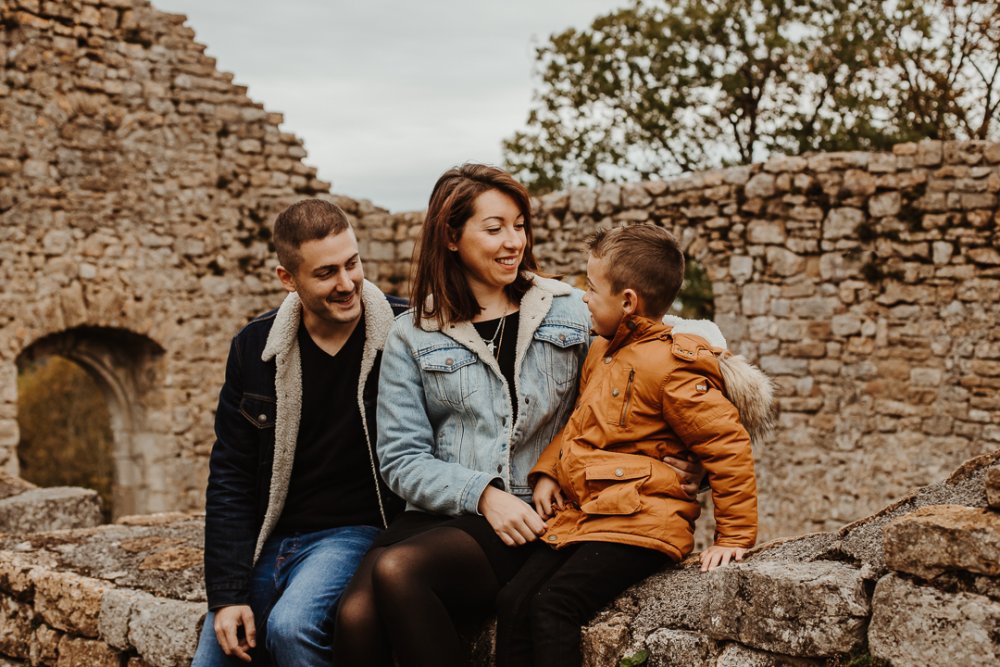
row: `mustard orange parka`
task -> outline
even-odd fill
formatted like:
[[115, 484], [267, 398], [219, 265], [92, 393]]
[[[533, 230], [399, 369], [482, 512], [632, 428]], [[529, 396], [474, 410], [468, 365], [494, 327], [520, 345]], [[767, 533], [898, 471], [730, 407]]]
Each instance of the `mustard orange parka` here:
[[[566, 426], [547, 447], [529, 476], [533, 484], [540, 473], [558, 480], [568, 504], [549, 521], [543, 541], [556, 548], [579, 541], [603, 541], [630, 544], [660, 551], [679, 561], [692, 550], [694, 522], [700, 511], [699, 503], [684, 496], [678, 475], [660, 459], [692, 452], [704, 464], [712, 491], [717, 525], [716, 545], [751, 548], [757, 535], [757, 499], [750, 437], [735, 406], [727, 397], [719, 356], [730, 354], [698, 336], [672, 333], [672, 326], [638, 317], [624, 320], [612, 340], [595, 339], [583, 366], [578, 402]], [[771, 405], [771, 388], [765, 375], [736, 358], [745, 368], [729, 378], [734, 392]]]

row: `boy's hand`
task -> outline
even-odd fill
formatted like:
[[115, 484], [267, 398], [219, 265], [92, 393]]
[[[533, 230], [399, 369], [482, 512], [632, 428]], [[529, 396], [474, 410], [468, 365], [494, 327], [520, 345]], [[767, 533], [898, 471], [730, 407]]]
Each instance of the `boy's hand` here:
[[554, 515], [553, 504], [559, 509], [564, 509], [564, 499], [558, 482], [552, 478], [544, 474], [540, 474], [533, 489], [533, 494], [532, 498], [537, 512], [544, 519], [550, 518]]
[[737, 547], [727, 547], [716, 545], [712, 545], [701, 553], [700, 557], [701, 567], [701, 572], [709, 571], [721, 566], [729, 564], [731, 560], [740, 561], [748, 549]]
[[[252, 658], [248, 651], [256, 645], [256, 633], [253, 613], [250, 607], [246, 605], [233, 605], [220, 608], [216, 611], [214, 622], [214, 630], [219, 644], [226, 656], [234, 656], [245, 662], [250, 662]], [[239, 637], [239, 627], [244, 629], [243, 637]]]
[[695, 499], [705, 473], [704, 468], [699, 460], [693, 457], [693, 461], [669, 456], [665, 456], [662, 460], [675, 471], [679, 478], [681, 483], [681, 489], [688, 495], [689, 499]]

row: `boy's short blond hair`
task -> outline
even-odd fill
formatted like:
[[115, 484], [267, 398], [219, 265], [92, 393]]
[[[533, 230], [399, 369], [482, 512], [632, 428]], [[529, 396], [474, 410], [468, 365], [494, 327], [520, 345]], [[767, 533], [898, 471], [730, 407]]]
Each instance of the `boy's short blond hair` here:
[[600, 230], [588, 238], [588, 246], [592, 255], [605, 261], [606, 272], [613, 290], [618, 293], [628, 288], [634, 290], [642, 300], [646, 316], [658, 319], [665, 315], [679, 292], [685, 272], [685, 259], [676, 238], [667, 230], [651, 224], [638, 224], [629, 226]]

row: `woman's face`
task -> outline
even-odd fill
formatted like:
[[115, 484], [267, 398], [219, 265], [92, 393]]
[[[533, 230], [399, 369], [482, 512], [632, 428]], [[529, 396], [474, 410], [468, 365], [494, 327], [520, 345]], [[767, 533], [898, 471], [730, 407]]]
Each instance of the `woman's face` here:
[[450, 249], [456, 251], [465, 269], [466, 277], [474, 293], [500, 290], [515, 281], [527, 242], [524, 219], [514, 199], [497, 190], [489, 190], [479, 195], [474, 202], [474, 211], [461, 230], [459, 240], [450, 244]]

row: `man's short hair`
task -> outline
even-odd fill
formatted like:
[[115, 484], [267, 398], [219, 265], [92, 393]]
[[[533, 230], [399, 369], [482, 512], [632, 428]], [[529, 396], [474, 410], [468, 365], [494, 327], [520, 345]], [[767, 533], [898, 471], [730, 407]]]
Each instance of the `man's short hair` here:
[[633, 289], [642, 299], [645, 316], [660, 318], [665, 315], [679, 292], [685, 272], [685, 259], [677, 240], [669, 231], [651, 224], [637, 224], [631, 226], [600, 230], [588, 238], [588, 246], [592, 255], [605, 260], [605, 266], [612, 290], [617, 293], [627, 289]]
[[343, 210], [334, 204], [323, 200], [313, 198], [300, 201], [290, 206], [278, 214], [274, 224], [273, 241], [280, 264], [292, 274], [296, 273], [302, 261], [301, 245], [307, 241], [318, 240], [340, 233], [351, 227], [349, 220]]

